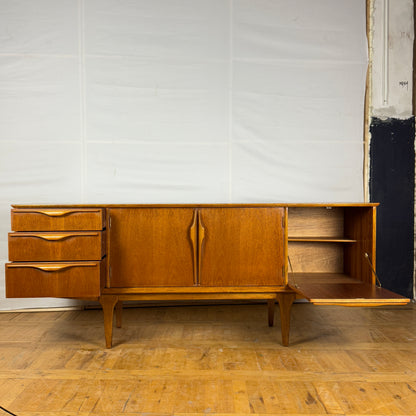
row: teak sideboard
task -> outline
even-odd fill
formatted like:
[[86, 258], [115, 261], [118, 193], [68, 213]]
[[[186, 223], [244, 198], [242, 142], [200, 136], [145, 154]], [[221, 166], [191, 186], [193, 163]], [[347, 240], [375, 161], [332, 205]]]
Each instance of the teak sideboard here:
[[374, 268], [376, 252], [376, 204], [190, 204], [180, 205], [14, 205], [11, 211], [11, 232], [9, 236], [9, 262], [6, 266], [6, 297], [50, 297], [98, 300], [103, 309], [106, 346], [111, 349], [114, 308], [116, 312], [117, 326], [121, 326], [122, 302], [130, 300], [210, 300], [227, 299], [268, 300], [268, 324], [273, 326], [274, 306], [277, 300], [280, 310], [282, 344], [287, 346], [289, 342], [290, 310], [296, 296], [305, 298], [315, 304], [369, 306], [406, 304], [409, 300], [380, 287]]

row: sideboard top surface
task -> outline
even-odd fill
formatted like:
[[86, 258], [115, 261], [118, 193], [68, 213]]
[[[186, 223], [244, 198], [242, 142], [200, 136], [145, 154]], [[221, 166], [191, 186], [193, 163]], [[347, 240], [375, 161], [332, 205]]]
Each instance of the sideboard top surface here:
[[233, 208], [240, 207], [244, 208], [257, 207], [375, 207], [379, 205], [379, 203], [205, 203], [168, 204], [154, 204], [150, 203], [146, 204], [102, 204], [99, 203], [95, 204], [13, 204], [12, 207], [15, 208], [27, 209], [40, 207], [45, 208], [159, 208], [171, 207], [186, 208], [210, 208], [214, 207], [229, 208]]

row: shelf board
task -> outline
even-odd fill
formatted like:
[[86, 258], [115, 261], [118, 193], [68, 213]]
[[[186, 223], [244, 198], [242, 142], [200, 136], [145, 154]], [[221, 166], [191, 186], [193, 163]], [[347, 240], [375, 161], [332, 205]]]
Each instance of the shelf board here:
[[289, 282], [293, 283], [306, 284], [323, 284], [334, 283], [338, 284], [342, 283], [355, 284], [361, 284], [361, 281], [344, 273], [337, 273], [315, 272], [304, 273], [300, 272], [290, 272], [288, 274]]
[[354, 243], [358, 241], [354, 239], [349, 239], [341, 237], [293, 237], [289, 236], [288, 239], [289, 242], [314, 242], [335, 243]]

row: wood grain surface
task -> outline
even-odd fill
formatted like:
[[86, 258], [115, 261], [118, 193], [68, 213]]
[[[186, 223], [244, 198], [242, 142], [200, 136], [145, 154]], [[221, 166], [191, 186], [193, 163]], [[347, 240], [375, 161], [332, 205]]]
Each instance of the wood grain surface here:
[[281, 347], [279, 340], [279, 318], [274, 329], [268, 327], [266, 305], [231, 305], [133, 308], [124, 311], [124, 329], [114, 329], [114, 348], [106, 351], [102, 344], [102, 310], [58, 312], [0, 313], [0, 405], [19, 416], [87, 416], [178, 415], [183, 416], [230, 415], [332, 415], [408, 416], [416, 414], [416, 307], [412, 304], [403, 307], [361, 308], [323, 307], [299, 303], [292, 306], [291, 347]]
[[284, 210], [280, 208], [206, 208], [200, 210], [200, 221], [203, 225], [204, 239], [200, 246], [200, 275], [199, 279], [201, 286], [237, 286], [284, 285], [284, 274], [283, 270], [284, 262]]
[[121, 209], [110, 209], [111, 224], [109, 244], [110, 282], [110, 287], [161, 286], [193, 286], [195, 277], [194, 264], [195, 258], [191, 233], [194, 226], [194, 210], [190, 208], [162, 208], [140, 209]]
[[105, 231], [95, 231], [93, 232], [23, 232], [9, 233], [8, 237], [9, 261], [65, 261], [88, 260], [101, 260], [106, 254], [106, 240]]
[[104, 210], [101, 208], [75, 208], [74, 206], [70, 208], [45, 208], [47, 207], [11, 209], [11, 229], [14, 231], [64, 231], [101, 230], [106, 227], [105, 221]]

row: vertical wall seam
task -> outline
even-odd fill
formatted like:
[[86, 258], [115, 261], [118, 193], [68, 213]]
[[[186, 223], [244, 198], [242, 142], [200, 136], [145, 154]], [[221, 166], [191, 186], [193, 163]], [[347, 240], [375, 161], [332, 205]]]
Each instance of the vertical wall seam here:
[[229, 84], [228, 103], [228, 199], [230, 203], [233, 202], [232, 194], [233, 184], [232, 178], [233, 162], [233, 0], [229, 0], [229, 69], [228, 80]]
[[382, 106], [388, 106], [389, 102], [389, 0], [383, 0], [383, 51], [382, 74]]
[[79, 65], [80, 113], [80, 135], [81, 147], [80, 151], [81, 155], [81, 181], [80, 185], [81, 195], [81, 202], [84, 203], [86, 198], [87, 161], [86, 134], [86, 86], [85, 88], [86, 80], [85, 55], [85, 19], [84, 0], [78, 0], [78, 21], [79, 25], [78, 29]]
[[369, 152], [371, 137], [370, 131], [372, 96], [372, 80], [373, 58], [373, 53], [372, 49], [373, 45], [373, 38], [372, 34], [373, 26], [373, 18], [374, 4], [373, 0], [366, 0], [366, 28], [368, 51], [368, 63], [366, 83], [365, 96], [364, 123], [364, 155], [363, 166], [364, 198], [364, 202], [370, 202], [369, 188], [370, 174], [369, 170], [370, 160], [370, 152]]

